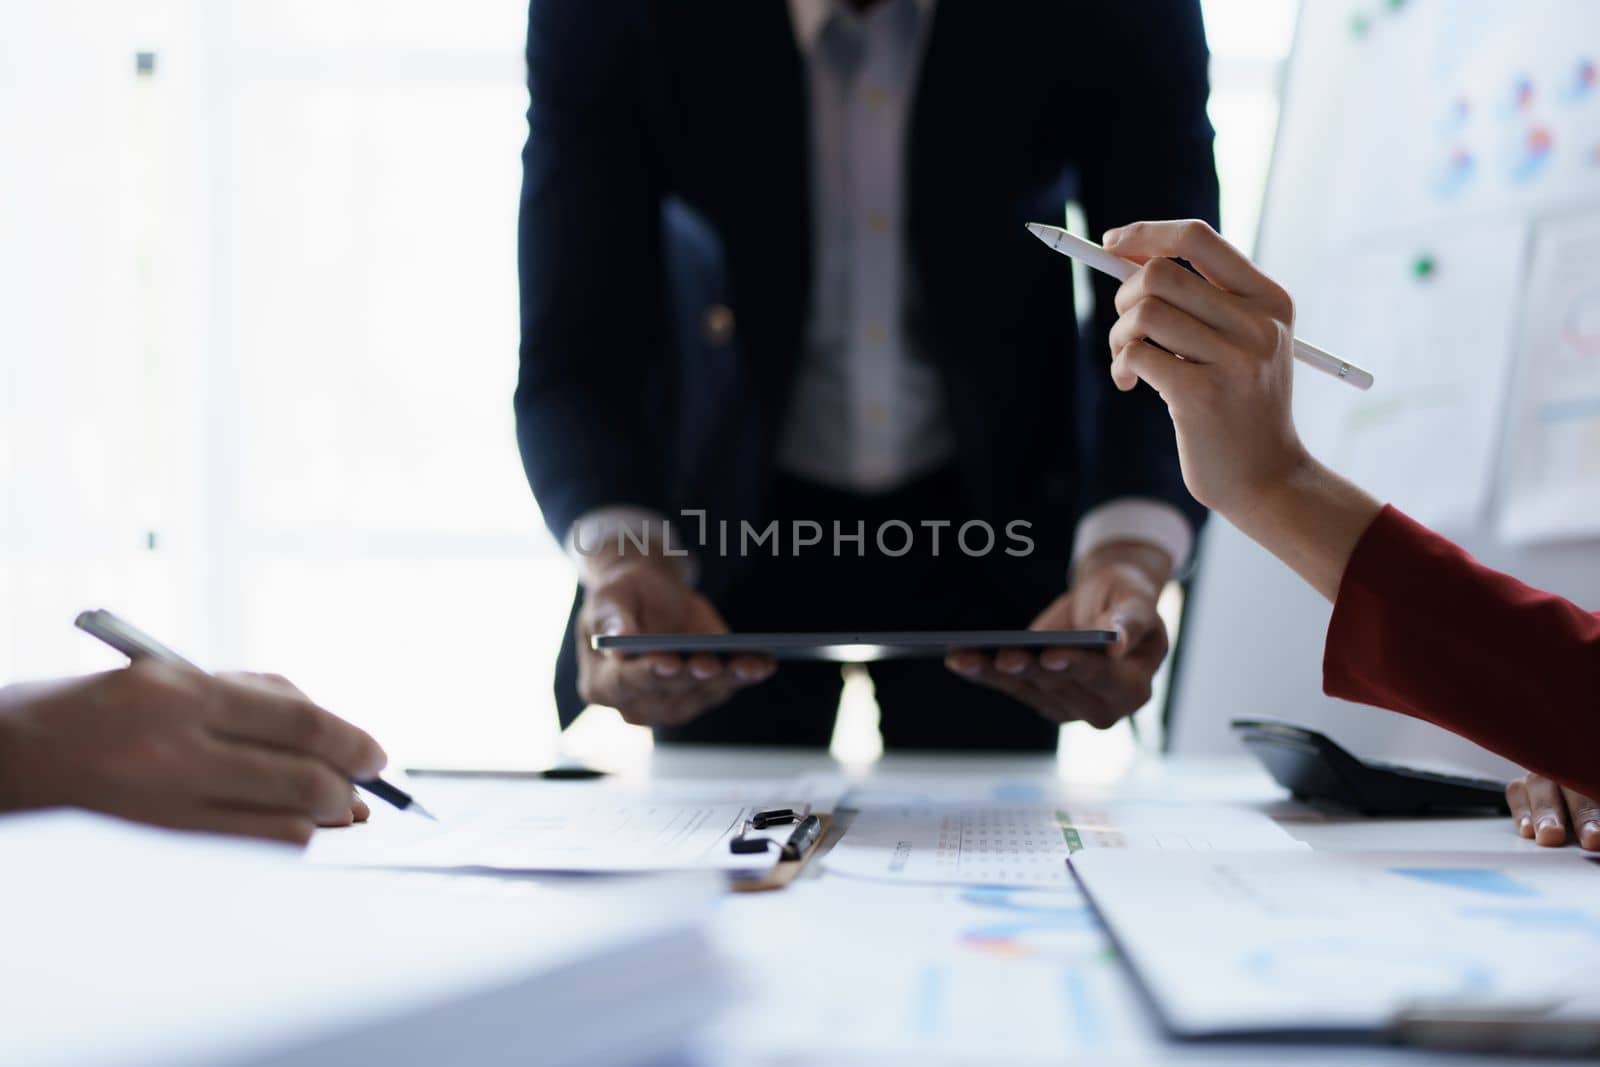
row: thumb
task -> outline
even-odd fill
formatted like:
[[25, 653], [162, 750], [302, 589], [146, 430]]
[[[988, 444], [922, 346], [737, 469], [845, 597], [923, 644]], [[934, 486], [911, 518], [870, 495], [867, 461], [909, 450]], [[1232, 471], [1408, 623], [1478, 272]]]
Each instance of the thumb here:
[[590, 615], [592, 632], [597, 635], [607, 636], [641, 632], [641, 627], [636, 613], [611, 593], [603, 593], [590, 602]]
[[1118, 639], [1108, 652], [1114, 658], [1122, 658], [1139, 645], [1159, 622], [1153, 603], [1145, 596], [1123, 598], [1113, 602], [1104, 618], [1104, 628], [1117, 631]]

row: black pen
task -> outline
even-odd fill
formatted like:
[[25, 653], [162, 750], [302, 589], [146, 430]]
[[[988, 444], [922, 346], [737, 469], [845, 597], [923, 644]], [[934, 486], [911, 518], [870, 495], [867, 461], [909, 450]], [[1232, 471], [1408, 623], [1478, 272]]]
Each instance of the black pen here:
[[513, 780], [586, 781], [607, 777], [607, 772], [594, 768], [575, 765], [561, 765], [540, 770], [410, 767], [406, 768], [407, 774], [413, 777], [432, 777], [474, 780], [490, 780], [494, 779]]
[[[127, 656], [130, 660], [151, 659], [201, 670], [196, 665], [109, 611], [93, 610], [80, 613], [74, 623], [80, 629]], [[378, 777], [358, 781], [354, 784], [403, 811], [408, 811], [435, 821], [435, 817], [404, 791]]]

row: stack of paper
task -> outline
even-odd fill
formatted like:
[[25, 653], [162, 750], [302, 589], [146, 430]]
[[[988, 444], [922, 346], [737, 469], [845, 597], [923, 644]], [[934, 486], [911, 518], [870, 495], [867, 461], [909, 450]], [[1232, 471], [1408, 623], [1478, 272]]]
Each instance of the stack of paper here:
[[631, 880], [622, 887], [586, 885], [580, 891], [513, 882], [422, 874], [329, 871], [306, 867], [293, 849], [142, 829], [96, 816], [63, 813], [0, 818], [0, 850], [5, 872], [0, 909], [0, 1004], [6, 1005], [0, 1060], [37, 1067], [122, 1067], [133, 1064], [328, 1067], [353, 1063], [510, 1065], [653, 1061], [681, 1047], [725, 995], [723, 974], [702, 932], [702, 921], [722, 886], [712, 877]]

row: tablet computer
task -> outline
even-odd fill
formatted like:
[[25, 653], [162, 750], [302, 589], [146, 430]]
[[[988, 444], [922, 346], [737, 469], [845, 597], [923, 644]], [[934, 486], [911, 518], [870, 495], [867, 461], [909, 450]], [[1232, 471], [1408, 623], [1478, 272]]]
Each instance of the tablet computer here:
[[764, 654], [782, 660], [808, 660], [853, 663], [902, 658], [942, 658], [953, 650], [1041, 649], [1059, 647], [1103, 649], [1117, 642], [1117, 632], [1102, 630], [1041, 631], [1023, 630], [988, 630], [980, 631], [927, 631], [608, 635], [591, 637], [591, 645], [597, 650], [636, 654], [665, 653], [685, 655], [704, 653], [723, 655]]

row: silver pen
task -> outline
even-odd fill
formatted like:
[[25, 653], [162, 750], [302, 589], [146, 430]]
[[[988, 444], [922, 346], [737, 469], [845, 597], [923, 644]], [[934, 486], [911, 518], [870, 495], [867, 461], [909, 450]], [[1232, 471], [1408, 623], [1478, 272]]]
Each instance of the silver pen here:
[[[76, 627], [125, 655], [131, 660], [148, 659], [202, 670], [198, 666], [109, 611], [97, 609], [80, 613], [75, 620]], [[438, 821], [409, 794], [379, 777], [364, 780], [356, 780], [354, 784], [402, 811], [409, 811], [431, 820]]]

